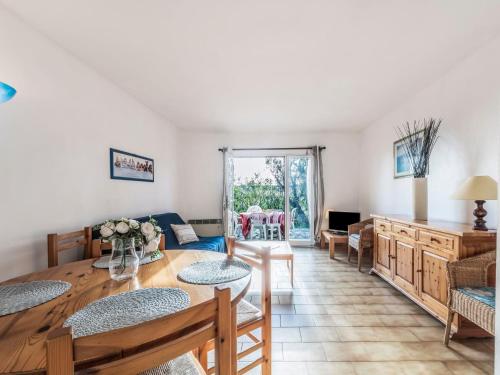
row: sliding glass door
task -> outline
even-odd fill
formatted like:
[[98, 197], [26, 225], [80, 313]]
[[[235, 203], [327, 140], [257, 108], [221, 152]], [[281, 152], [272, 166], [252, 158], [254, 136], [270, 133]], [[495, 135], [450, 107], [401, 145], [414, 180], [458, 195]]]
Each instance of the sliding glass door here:
[[226, 189], [232, 194], [229, 199], [231, 210], [227, 214], [229, 221], [229, 230], [225, 233], [230, 233], [240, 240], [288, 240], [292, 243], [299, 244], [309, 244], [313, 242], [312, 227], [312, 221], [311, 172], [312, 158], [307, 155], [264, 155], [262, 156], [234, 156], [231, 163], [232, 167], [231, 176], [226, 177], [231, 186]]

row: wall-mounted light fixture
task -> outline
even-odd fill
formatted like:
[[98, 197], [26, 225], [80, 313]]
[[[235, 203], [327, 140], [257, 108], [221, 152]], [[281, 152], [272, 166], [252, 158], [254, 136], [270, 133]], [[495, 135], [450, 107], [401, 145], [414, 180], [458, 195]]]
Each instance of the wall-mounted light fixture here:
[[17, 91], [12, 87], [9, 85], [2, 82], [0, 82], [0, 103], [6, 102], [14, 97]]

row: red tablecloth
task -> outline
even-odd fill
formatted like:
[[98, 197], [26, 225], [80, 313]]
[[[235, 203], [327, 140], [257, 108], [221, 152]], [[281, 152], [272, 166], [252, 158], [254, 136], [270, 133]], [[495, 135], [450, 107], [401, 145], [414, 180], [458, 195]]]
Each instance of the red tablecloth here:
[[[281, 228], [282, 234], [284, 234], [285, 226], [285, 216], [284, 212], [274, 212], [276, 213], [271, 213], [267, 215], [266, 223], [279, 223]], [[240, 213], [240, 215], [242, 226], [242, 235], [246, 238], [250, 232], [251, 220], [252, 213]]]

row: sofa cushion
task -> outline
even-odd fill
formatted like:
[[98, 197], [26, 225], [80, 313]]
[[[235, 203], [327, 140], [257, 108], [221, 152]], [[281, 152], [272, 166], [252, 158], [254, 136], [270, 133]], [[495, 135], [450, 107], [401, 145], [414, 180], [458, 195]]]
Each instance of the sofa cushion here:
[[176, 237], [179, 244], [182, 245], [189, 243], [195, 242], [199, 241], [199, 240], [192, 226], [193, 225], [187, 224], [171, 224], [172, 229]]
[[[166, 214], [151, 215], [155, 219], [165, 235], [166, 241], [166, 249], [170, 249], [177, 248], [179, 244], [173, 231], [170, 224], [180, 225], [185, 224], [182, 218], [176, 213], [164, 213]], [[146, 217], [137, 218], [138, 221], [143, 222], [149, 220], [149, 216], [144, 216]]]
[[197, 242], [189, 243], [182, 245], [177, 244], [167, 249], [174, 249], [195, 250], [207, 250], [225, 253], [226, 249], [225, 240], [223, 236], [213, 236], [207, 237], [199, 236], [199, 241]]

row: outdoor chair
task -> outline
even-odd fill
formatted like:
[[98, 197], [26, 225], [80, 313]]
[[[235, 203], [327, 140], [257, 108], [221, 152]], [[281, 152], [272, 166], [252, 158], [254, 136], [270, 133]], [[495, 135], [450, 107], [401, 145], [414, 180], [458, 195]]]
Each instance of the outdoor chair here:
[[258, 239], [262, 239], [267, 240], [267, 230], [266, 228], [267, 216], [266, 214], [261, 212], [262, 213], [252, 213], [250, 216], [250, 238], [251, 240], [256, 238], [257, 232], [258, 234]]

